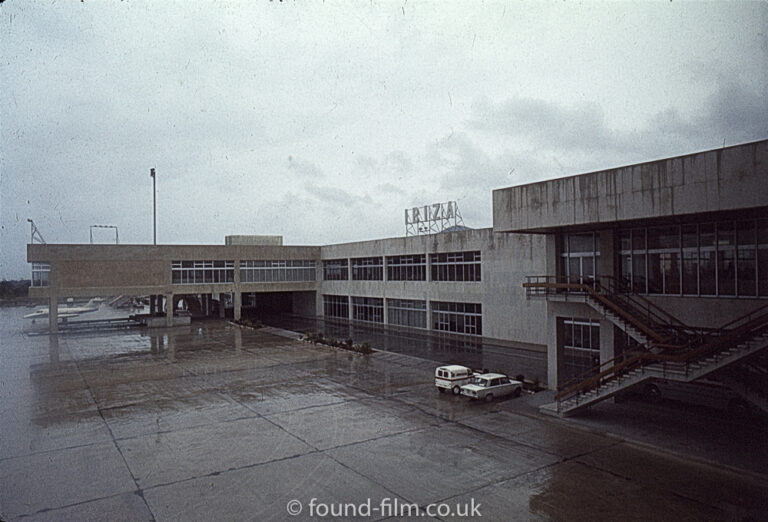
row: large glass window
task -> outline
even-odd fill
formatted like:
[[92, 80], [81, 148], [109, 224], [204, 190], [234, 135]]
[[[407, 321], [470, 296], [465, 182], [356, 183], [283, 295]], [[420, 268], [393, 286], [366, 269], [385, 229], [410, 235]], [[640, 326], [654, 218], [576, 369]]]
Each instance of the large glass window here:
[[676, 226], [669, 227], [652, 227], [647, 230], [648, 293], [657, 294], [680, 294], [681, 269], [680, 258], [681, 254], [680, 247], [680, 227]]
[[740, 221], [736, 223], [737, 249], [737, 271], [736, 275], [738, 295], [743, 296], [753, 296], [757, 295], [757, 248], [756, 225], [756, 221]]
[[383, 298], [365, 297], [356, 297], [352, 296], [352, 318], [356, 320], [379, 323], [384, 323], [383, 314]]
[[426, 257], [423, 253], [419, 255], [412, 255], [390, 256], [386, 256], [387, 276], [387, 280], [392, 281], [426, 281]]
[[348, 259], [336, 259], [334, 260], [329, 260], [323, 261], [324, 280], [348, 280], [349, 278]]
[[349, 300], [348, 296], [330, 295], [323, 295], [324, 307], [324, 317], [336, 318], [349, 319]]
[[761, 296], [768, 296], [768, 220], [744, 220], [631, 229], [621, 231], [619, 235], [619, 268], [622, 278], [633, 286], [634, 290], [639, 293], [680, 295]]
[[316, 276], [315, 271], [315, 260], [249, 260], [240, 262], [240, 274], [241, 282], [247, 283], [252, 282], [298, 282], [315, 281]]
[[31, 287], [48, 287], [50, 280], [50, 263], [32, 263], [32, 272]]
[[595, 276], [599, 255], [599, 234], [595, 233], [585, 234], [564, 234], [560, 236], [560, 245], [561, 259], [560, 273], [568, 282], [583, 284], [592, 282]]
[[392, 299], [387, 299], [387, 316], [389, 324], [421, 328], [426, 328], [426, 301], [420, 300]]
[[430, 254], [431, 272], [431, 281], [460, 281], [477, 282], [481, 281], [481, 255], [480, 251], [470, 251], [466, 252], [456, 252], [448, 253]]
[[366, 258], [354, 258], [351, 260], [352, 266], [352, 280], [383, 280], [383, 257], [368, 257]]
[[482, 335], [482, 307], [480, 303], [469, 303], [451, 302], [431, 301], [432, 322], [434, 330], [453, 332], [476, 335]]
[[600, 359], [600, 331], [599, 322], [586, 319], [571, 318], [562, 320], [563, 336], [563, 360], [566, 380], [583, 374], [599, 365]]
[[205, 284], [230, 283], [234, 281], [234, 261], [172, 261], [172, 284]]
[[758, 295], [763, 296], [768, 296], [768, 219], [757, 220], [757, 269]]

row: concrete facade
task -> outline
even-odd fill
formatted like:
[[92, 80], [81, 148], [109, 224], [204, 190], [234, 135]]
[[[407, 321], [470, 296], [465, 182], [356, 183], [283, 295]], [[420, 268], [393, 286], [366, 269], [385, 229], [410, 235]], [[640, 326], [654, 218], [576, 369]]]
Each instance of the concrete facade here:
[[[520, 283], [525, 276], [541, 270], [545, 259], [545, 238], [541, 236], [496, 234], [491, 228], [331, 245], [321, 247], [321, 260], [421, 254], [426, 256], [428, 274], [425, 281], [343, 281], [320, 281], [318, 289], [317, 315], [323, 315], [323, 301], [321, 296], [326, 294], [362, 297], [380, 297], [386, 299], [410, 299], [430, 302], [435, 300], [453, 302], [481, 303], [483, 313], [483, 337], [495, 340], [508, 341], [541, 350], [546, 343], [546, 332], [540, 327], [540, 319], [545, 310], [545, 303], [525, 300], [525, 293]], [[429, 276], [430, 254], [479, 250], [481, 254], [482, 276], [479, 282], [455, 282], [431, 281]], [[431, 329], [432, 322], [428, 316], [426, 328]]]
[[[768, 225], [768, 140], [493, 191], [493, 228], [319, 246], [281, 246], [272, 235], [257, 245], [230, 238], [224, 246], [78, 245], [28, 245], [28, 262], [50, 264], [49, 286], [30, 288], [30, 296], [50, 298], [52, 319], [59, 299], [72, 296], [136, 295], [164, 296], [166, 303], [183, 294], [232, 294], [235, 318], [239, 318], [244, 293], [291, 293], [291, 310], [296, 314], [324, 316], [324, 295], [378, 298], [384, 302], [383, 324], [389, 324], [386, 305], [388, 299], [407, 299], [427, 302], [426, 330], [432, 329], [431, 302], [476, 303], [482, 306], [482, 335], [470, 336], [548, 352], [548, 385], [553, 389], [564, 380], [564, 324], [575, 319], [600, 332], [593, 349], [602, 362], [613, 359], [623, 333], [590, 305], [571, 299], [529, 299], [522, 286], [528, 276], [564, 277], [563, 240], [574, 234], [594, 234], [596, 253], [590, 275], [621, 277], [621, 236], [632, 230], [650, 234], [651, 227], [670, 226], [694, 228], [698, 242], [710, 225], [720, 235], [713, 249], [715, 268], [728, 284], [725, 271], [738, 256], [740, 269], [753, 262], [754, 294], [740, 295], [721, 291], [671, 292], [640, 291], [648, 299], [691, 326], [715, 327], [766, 304], [768, 281], [768, 241], [762, 236]], [[244, 282], [239, 262], [250, 260], [306, 260], [315, 262], [315, 279], [301, 282]], [[430, 273], [431, 254], [480, 251], [480, 281], [431, 281]], [[172, 262], [182, 260], [233, 261], [233, 281], [213, 284], [180, 284], [172, 282]], [[381, 280], [353, 280], [351, 272], [346, 280], [324, 280], [324, 261], [369, 257], [383, 258]], [[425, 255], [427, 279], [416, 281], [387, 281], [386, 256]], [[738, 228], [743, 221], [753, 227], [754, 247], [745, 254], [736, 245], [726, 252], [721, 245], [728, 225]], [[661, 269], [670, 270], [670, 262], [682, 263], [684, 245], [670, 253]], [[685, 269], [676, 268], [681, 285]], [[704, 258], [696, 258], [697, 272]], [[647, 249], [649, 261], [655, 251]], [[741, 233], [734, 228], [731, 238]]]
[[621, 222], [665, 218], [728, 211], [742, 212], [746, 209], [764, 207], [768, 201], [768, 173], [768, 139], [757, 142], [634, 165], [525, 185], [493, 190], [493, 229], [498, 232], [547, 232], [563, 227], [614, 225]]

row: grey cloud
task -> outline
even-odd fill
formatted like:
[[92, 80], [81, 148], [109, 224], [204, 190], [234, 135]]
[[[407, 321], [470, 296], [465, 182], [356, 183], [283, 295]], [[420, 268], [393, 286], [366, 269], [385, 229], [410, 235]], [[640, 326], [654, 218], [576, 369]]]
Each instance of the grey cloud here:
[[339, 208], [355, 206], [366, 201], [370, 202], [370, 196], [361, 197], [353, 193], [340, 188], [327, 185], [320, 185], [311, 181], [307, 181], [304, 185], [304, 189], [308, 194], [324, 204], [335, 208]]
[[385, 168], [391, 172], [397, 174], [413, 174], [414, 166], [410, 157], [404, 151], [395, 151], [385, 155], [384, 162]]
[[476, 116], [468, 122], [471, 127], [481, 130], [496, 132], [511, 136], [532, 139], [539, 143], [548, 144], [557, 143], [559, 148], [568, 149], [615, 147], [614, 139], [605, 124], [602, 110], [598, 104], [594, 103], [581, 104], [575, 107], [564, 107], [559, 104], [526, 97], [510, 99], [499, 104], [495, 104], [488, 102], [477, 104], [475, 108]]
[[374, 187], [375, 192], [382, 194], [391, 195], [396, 195], [403, 196], [407, 193], [403, 189], [391, 183], [383, 183]]
[[481, 100], [475, 104], [473, 118], [467, 123], [470, 127], [486, 133], [513, 138], [518, 143], [530, 143], [544, 151], [558, 151], [571, 157], [577, 166], [598, 165], [607, 161], [639, 161], [670, 154], [678, 154], [722, 145], [723, 138], [729, 144], [765, 138], [768, 133], [768, 97], [749, 89], [746, 84], [733, 80], [722, 80], [699, 110], [687, 118], [674, 106], [651, 115], [641, 127], [629, 131], [613, 128], [607, 124], [602, 110], [597, 103], [589, 103], [570, 108], [554, 102], [528, 98], [515, 98], [496, 104]]
[[324, 172], [312, 162], [290, 155], [288, 158], [288, 169], [296, 174], [300, 178], [319, 179], [325, 176]]

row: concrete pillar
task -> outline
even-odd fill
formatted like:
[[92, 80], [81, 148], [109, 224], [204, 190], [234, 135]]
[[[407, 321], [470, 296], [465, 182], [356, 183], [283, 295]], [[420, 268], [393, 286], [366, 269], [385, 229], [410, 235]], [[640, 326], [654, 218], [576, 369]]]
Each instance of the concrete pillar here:
[[233, 293], [233, 306], [234, 304], [233, 316], [235, 321], [239, 321], [241, 318], [242, 293], [238, 290]]
[[169, 332], [168, 341], [167, 354], [167, 358], [169, 362], [175, 362], [175, 336]]
[[[383, 324], [389, 325], [387, 324], [389, 324], [387, 301], [386, 295], [382, 298], [383, 309], [382, 314], [383, 312]], [[386, 294], [386, 290], [385, 293]]]
[[57, 334], [50, 334], [49, 337], [49, 357], [51, 365], [55, 368], [59, 367], [60, 356], [59, 343], [59, 339]]
[[219, 292], [219, 318], [224, 319], [225, 315], [224, 304], [223, 294]]
[[600, 321], [600, 360], [601, 364], [615, 358], [615, 341], [614, 337], [615, 329], [613, 323], [608, 320], [604, 319]]
[[547, 323], [547, 359], [548, 363], [547, 374], [547, 385], [549, 390], [557, 390], [560, 378], [563, 373], [563, 356], [564, 334], [563, 330], [558, 323], [557, 317], [554, 313], [550, 311], [548, 305]]
[[166, 302], [166, 325], [169, 327], [173, 326], [173, 313], [174, 309], [173, 302], [173, 294], [168, 294], [165, 296]]
[[234, 336], [235, 352], [239, 355], [242, 351], [242, 331], [239, 327], [235, 327], [234, 330]]
[[55, 295], [51, 295], [49, 298], [49, 329], [51, 334], [58, 334], [58, 297]]
[[616, 272], [615, 265], [614, 231], [611, 229], [608, 229], [599, 231], [599, 244], [600, 254], [599, 261], [596, 268], [596, 275], [603, 276], [614, 276]]

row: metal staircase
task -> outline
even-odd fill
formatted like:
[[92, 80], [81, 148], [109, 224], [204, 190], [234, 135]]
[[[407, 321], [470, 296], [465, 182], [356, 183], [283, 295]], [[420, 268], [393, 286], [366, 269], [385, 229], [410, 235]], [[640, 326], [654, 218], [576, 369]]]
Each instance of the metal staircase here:
[[716, 329], [706, 329], [689, 327], [641, 296], [636, 295], [611, 278], [599, 277], [587, 282], [560, 282], [549, 276], [528, 277], [524, 286], [529, 296], [555, 296], [559, 299], [571, 300], [578, 299], [591, 305], [613, 323], [638, 341], [637, 349], [622, 354], [599, 365], [565, 384], [555, 396], [556, 403], [542, 408], [563, 416], [570, 415], [645, 381], [656, 378], [682, 382], [691, 382], [750, 358], [750, 374], [740, 371], [729, 373], [740, 378], [740, 386], [733, 389], [761, 407], [768, 402], [768, 356], [768, 305], [762, 306], [751, 312]]
[[585, 302], [591, 306], [620, 329], [632, 337], [641, 345], [652, 346], [654, 351], [668, 347], [679, 346], [686, 343], [692, 338], [704, 333], [702, 329], [692, 328], [642, 296], [634, 293], [630, 287], [621, 281], [609, 276], [597, 276], [585, 281], [570, 281], [560, 280], [552, 276], [529, 276], [523, 286], [528, 297], [543, 297]]
[[569, 415], [598, 402], [613, 396], [621, 391], [649, 379], [660, 378], [673, 381], [688, 382], [707, 376], [737, 362], [741, 361], [768, 348], [768, 304], [708, 334], [675, 349], [667, 349], [659, 353], [644, 351], [629, 352], [603, 364], [590, 374], [580, 376], [577, 383], [558, 393], [555, 397], [557, 403], [556, 412], [561, 415]]

